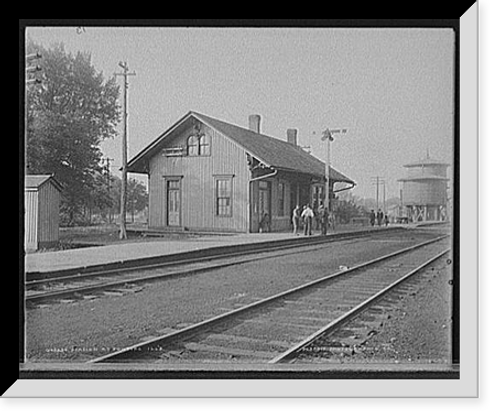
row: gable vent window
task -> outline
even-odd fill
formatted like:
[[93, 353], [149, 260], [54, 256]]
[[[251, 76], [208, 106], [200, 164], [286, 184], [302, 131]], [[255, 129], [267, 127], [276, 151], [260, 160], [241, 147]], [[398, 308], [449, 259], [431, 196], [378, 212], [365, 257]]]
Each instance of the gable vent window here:
[[206, 134], [202, 134], [200, 135], [192, 135], [188, 137], [187, 144], [187, 148], [188, 156], [210, 156], [210, 148], [211, 144], [210, 140], [210, 136]]

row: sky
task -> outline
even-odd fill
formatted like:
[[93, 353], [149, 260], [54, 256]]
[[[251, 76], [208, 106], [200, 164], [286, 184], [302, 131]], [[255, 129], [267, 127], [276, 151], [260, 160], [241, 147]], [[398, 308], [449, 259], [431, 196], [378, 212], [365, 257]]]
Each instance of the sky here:
[[[431, 158], [453, 164], [454, 81], [454, 34], [451, 28], [268, 28], [77, 27], [27, 27], [27, 36], [46, 47], [62, 42], [68, 52], [85, 51], [91, 54], [93, 66], [108, 79], [121, 70], [117, 63], [124, 60], [137, 76], [130, 77], [128, 133], [128, 152], [129, 160], [189, 111], [195, 111], [247, 128], [249, 114], [262, 115], [261, 133], [286, 140], [287, 128], [298, 128], [298, 144], [310, 147], [312, 154], [324, 161], [326, 157], [326, 144], [320, 138], [325, 129], [345, 128], [348, 132], [336, 136], [331, 148], [330, 159], [332, 166], [358, 183], [352, 193], [360, 197], [375, 198], [376, 190], [373, 180], [377, 176], [386, 181], [386, 198], [399, 196], [399, 179], [406, 175], [403, 165], [425, 158], [428, 149]], [[104, 156], [114, 159], [112, 169], [118, 176], [121, 163], [121, 133], [115, 138], [102, 142]]]

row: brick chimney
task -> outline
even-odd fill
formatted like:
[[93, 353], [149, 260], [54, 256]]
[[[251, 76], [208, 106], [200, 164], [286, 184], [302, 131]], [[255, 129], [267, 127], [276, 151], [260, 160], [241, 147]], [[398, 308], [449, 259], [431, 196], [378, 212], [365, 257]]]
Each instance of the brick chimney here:
[[289, 128], [291, 129], [287, 129], [287, 141], [292, 144], [296, 146], [297, 146], [297, 129], [295, 129]]
[[254, 114], [249, 116], [249, 130], [254, 131], [252, 132], [259, 133], [260, 135], [261, 116], [256, 114]]

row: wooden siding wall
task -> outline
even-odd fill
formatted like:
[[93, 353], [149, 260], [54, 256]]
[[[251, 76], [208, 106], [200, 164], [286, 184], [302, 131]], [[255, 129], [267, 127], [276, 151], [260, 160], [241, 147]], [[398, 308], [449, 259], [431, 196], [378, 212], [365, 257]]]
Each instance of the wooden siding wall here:
[[40, 247], [56, 244], [59, 239], [59, 215], [60, 193], [50, 181], [41, 186], [39, 190], [29, 190], [25, 191], [25, 245], [26, 249], [37, 249]]
[[[209, 135], [211, 139], [210, 156], [204, 156], [164, 157], [160, 152], [150, 160], [149, 177], [149, 227], [166, 227], [166, 178], [171, 177], [181, 177], [181, 206], [180, 225], [189, 229], [198, 230], [233, 231], [248, 232], [248, 190], [249, 172], [247, 164], [246, 153], [234, 143], [209, 127], [202, 125], [202, 132]], [[232, 176], [232, 217], [216, 216], [215, 180], [217, 176]], [[168, 147], [185, 146], [192, 129], [188, 129], [169, 142]]]
[[60, 194], [51, 182], [47, 182], [39, 189], [39, 220], [38, 224], [39, 228], [39, 243], [42, 245], [56, 243], [59, 239], [59, 216]]
[[436, 180], [423, 180], [421, 181], [405, 181], [403, 185], [403, 200], [404, 204], [427, 205], [444, 205], [447, 201], [447, 196], [446, 181]]
[[29, 190], [25, 192], [24, 198], [25, 200], [25, 213], [24, 217], [25, 221], [25, 249], [37, 249], [38, 247], [38, 191], [33, 190]]

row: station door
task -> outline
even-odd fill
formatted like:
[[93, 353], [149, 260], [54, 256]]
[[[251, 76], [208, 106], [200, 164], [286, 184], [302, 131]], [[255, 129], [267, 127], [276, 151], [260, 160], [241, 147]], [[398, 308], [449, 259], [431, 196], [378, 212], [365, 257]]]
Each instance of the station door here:
[[261, 225], [264, 215], [267, 214], [267, 226], [263, 226], [267, 231], [270, 227], [271, 218], [270, 197], [270, 187], [269, 183], [264, 181], [260, 181], [258, 191], [258, 205], [259, 225]]
[[166, 206], [167, 210], [166, 219], [166, 226], [180, 226], [180, 215], [181, 203], [180, 184], [180, 180], [168, 180], [166, 190], [167, 194], [167, 201]]

